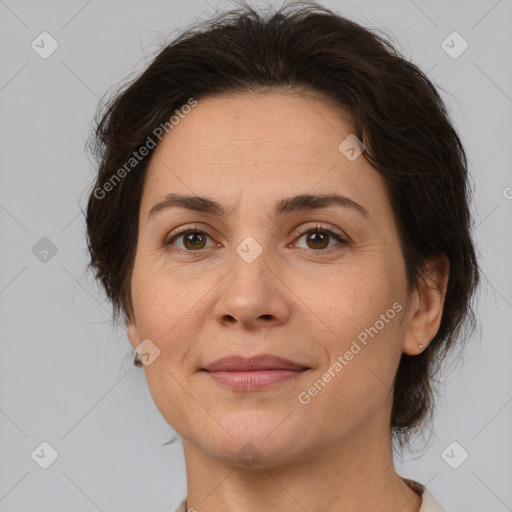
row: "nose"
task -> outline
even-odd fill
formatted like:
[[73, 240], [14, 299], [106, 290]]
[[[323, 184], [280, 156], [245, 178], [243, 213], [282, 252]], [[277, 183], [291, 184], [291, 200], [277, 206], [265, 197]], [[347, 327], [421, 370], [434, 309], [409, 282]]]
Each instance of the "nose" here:
[[215, 316], [218, 322], [225, 326], [239, 326], [249, 330], [281, 325], [287, 321], [290, 315], [290, 291], [279, 275], [275, 265], [263, 250], [255, 260], [246, 259], [237, 252], [233, 254], [231, 269], [219, 285], [219, 296], [215, 308]]

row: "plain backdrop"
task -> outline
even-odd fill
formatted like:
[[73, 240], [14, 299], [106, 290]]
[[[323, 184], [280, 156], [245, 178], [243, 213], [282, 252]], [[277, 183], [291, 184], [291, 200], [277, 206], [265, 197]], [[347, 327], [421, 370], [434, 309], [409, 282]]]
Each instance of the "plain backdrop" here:
[[[195, 20], [207, 18], [233, 4], [202, 0], [46, 1], [0, 0], [0, 89], [1, 161], [0, 217], [2, 258], [0, 272], [1, 349], [0, 360], [0, 510], [6, 512], [92, 511], [155, 512], [171, 511], [187, 491], [181, 442], [160, 446], [175, 435], [154, 406], [141, 368], [134, 368], [131, 348], [122, 329], [112, 326], [108, 301], [85, 269], [87, 260], [82, 209], [94, 172], [93, 161], [83, 150], [99, 99], [122, 79], [143, 69], [161, 42]], [[319, 2], [367, 26], [383, 30], [406, 57], [419, 65], [439, 88], [468, 153], [474, 187], [475, 236], [484, 275], [477, 311], [480, 327], [461, 358], [445, 377], [430, 442], [396, 460], [398, 473], [426, 484], [448, 512], [512, 511], [512, 375], [511, 368], [512, 263], [512, 152], [510, 120], [512, 116], [512, 0], [452, 1], [362, 0]]]

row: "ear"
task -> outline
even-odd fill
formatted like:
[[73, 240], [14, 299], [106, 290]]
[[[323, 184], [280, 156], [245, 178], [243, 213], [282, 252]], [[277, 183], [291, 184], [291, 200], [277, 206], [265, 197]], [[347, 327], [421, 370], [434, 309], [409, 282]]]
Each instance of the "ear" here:
[[127, 336], [131, 344], [134, 349], [140, 344], [140, 339], [137, 327], [136, 326], [134, 319], [128, 319], [126, 322]]
[[413, 292], [409, 300], [405, 331], [402, 344], [402, 351], [409, 355], [418, 355], [426, 348], [438, 332], [441, 322], [449, 275], [449, 261], [445, 254], [430, 257], [425, 263], [426, 269], [424, 278], [419, 280], [418, 289]]

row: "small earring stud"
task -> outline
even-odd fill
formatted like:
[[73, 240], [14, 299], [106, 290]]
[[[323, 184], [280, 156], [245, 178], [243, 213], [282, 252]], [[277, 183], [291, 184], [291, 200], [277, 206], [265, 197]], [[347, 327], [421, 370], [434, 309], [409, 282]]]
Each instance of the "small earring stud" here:
[[421, 344], [420, 343], [419, 347], [421, 350], [425, 347]]

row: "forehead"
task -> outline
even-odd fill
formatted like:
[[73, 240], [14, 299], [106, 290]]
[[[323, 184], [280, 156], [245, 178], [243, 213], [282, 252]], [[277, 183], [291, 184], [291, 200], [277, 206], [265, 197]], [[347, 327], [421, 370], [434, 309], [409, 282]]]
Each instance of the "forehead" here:
[[272, 197], [272, 206], [277, 196], [288, 196], [310, 192], [327, 194], [337, 192], [350, 197], [358, 202], [368, 204], [368, 210], [376, 209], [387, 200], [384, 180], [362, 156], [350, 162], [338, 147], [353, 131], [352, 125], [343, 111], [327, 100], [325, 102], [307, 95], [284, 93], [218, 96], [201, 99], [162, 139], [152, 157], [148, 168], [142, 207], [148, 209], [154, 201], [171, 192], [206, 195], [218, 198], [229, 210], [231, 197], [240, 197], [241, 192], [248, 200], [254, 192], [254, 199], [261, 202], [262, 197]]
[[[279, 156], [279, 152], [294, 150], [300, 158], [315, 156], [314, 161], [319, 161], [319, 151], [325, 157], [326, 152], [332, 156], [337, 154], [339, 142], [351, 132], [351, 126], [340, 109], [313, 98], [309, 95], [302, 96], [298, 93], [266, 93], [268, 94], [224, 95], [200, 99], [197, 104], [164, 139], [162, 146], [176, 151], [176, 157], [181, 156], [182, 143], [187, 143], [186, 153], [194, 152], [197, 157], [211, 158], [203, 153], [226, 158], [235, 158], [239, 155], [250, 156], [251, 152], [257, 153], [259, 158], [265, 157], [265, 152], [272, 152], [268, 157]], [[293, 155], [286, 153], [287, 160]]]

